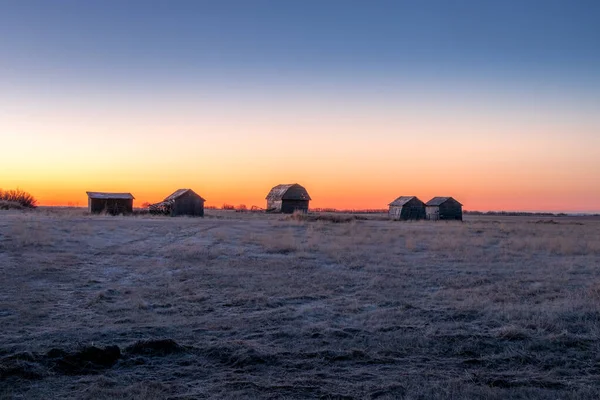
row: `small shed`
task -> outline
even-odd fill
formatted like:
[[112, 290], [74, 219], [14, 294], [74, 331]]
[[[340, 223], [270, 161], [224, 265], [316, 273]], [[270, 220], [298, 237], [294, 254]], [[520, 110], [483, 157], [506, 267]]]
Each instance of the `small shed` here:
[[292, 184], [281, 184], [272, 188], [266, 198], [267, 202], [266, 212], [273, 212], [292, 213], [297, 210], [307, 212], [309, 208], [309, 202], [311, 199], [306, 189], [302, 186], [296, 183]]
[[150, 205], [149, 208], [150, 213], [155, 214], [161, 214], [173, 216], [179, 216], [183, 215], [204, 217], [204, 205], [205, 199], [200, 196], [191, 189], [179, 189], [164, 199], [162, 202]]
[[88, 196], [88, 211], [92, 213], [100, 213], [105, 212], [114, 215], [132, 213], [133, 211], [133, 204], [134, 196], [130, 193], [118, 193], [96, 192], [86, 192]]
[[462, 204], [451, 197], [435, 197], [425, 204], [426, 208], [426, 218], [429, 220], [462, 220]]
[[426, 214], [425, 205], [422, 201], [415, 196], [401, 196], [389, 204], [389, 217], [395, 220], [416, 220], [425, 219]]

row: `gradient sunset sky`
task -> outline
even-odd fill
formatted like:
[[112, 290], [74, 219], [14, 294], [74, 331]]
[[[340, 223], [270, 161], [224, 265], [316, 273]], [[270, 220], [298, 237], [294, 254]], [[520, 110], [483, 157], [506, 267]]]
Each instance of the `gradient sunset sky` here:
[[417, 195], [425, 202], [435, 195], [456, 197], [469, 210], [505, 210], [600, 211], [600, 1], [536, 0], [500, 1], [471, 0], [377, 1], [297, 0], [261, 1], [0, 0], [0, 189], [20, 188], [31, 192], [44, 205], [88, 204], [85, 191], [132, 191], [137, 204], [159, 201], [178, 188], [191, 188], [207, 199], [207, 205], [240, 204], [264, 206], [268, 189], [279, 183], [301, 183], [314, 199], [310, 207], [384, 208], [399, 195]]

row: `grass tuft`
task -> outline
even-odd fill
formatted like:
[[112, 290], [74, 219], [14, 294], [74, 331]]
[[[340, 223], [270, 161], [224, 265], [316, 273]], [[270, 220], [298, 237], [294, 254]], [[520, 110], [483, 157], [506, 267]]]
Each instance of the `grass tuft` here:
[[14, 208], [14, 203], [19, 204], [23, 208], [36, 208], [37, 200], [29, 193], [17, 188], [13, 190], [4, 191], [0, 189], [0, 201], [4, 202], [0, 204], [0, 209], [9, 209], [3, 207], [10, 207]]

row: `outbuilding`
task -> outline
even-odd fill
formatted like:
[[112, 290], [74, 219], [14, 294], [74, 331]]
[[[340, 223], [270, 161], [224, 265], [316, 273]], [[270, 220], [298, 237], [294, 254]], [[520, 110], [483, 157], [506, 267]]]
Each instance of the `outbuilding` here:
[[435, 197], [425, 204], [426, 208], [426, 218], [429, 220], [462, 220], [462, 204], [451, 197]]
[[307, 212], [309, 208], [309, 202], [311, 199], [306, 189], [302, 186], [296, 183], [292, 184], [281, 184], [272, 188], [266, 198], [267, 202], [266, 212], [271, 212], [292, 213], [295, 211]]
[[204, 217], [204, 207], [205, 199], [200, 196], [191, 189], [179, 189], [164, 199], [162, 202], [150, 205], [149, 208], [150, 213], [155, 214], [163, 214], [173, 216], [179, 216], [183, 215]]
[[426, 214], [425, 205], [422, 201], [415, 196], [401, 196], [389, 204], [389, 218], [396, 220], [416, 220], [425, 219]]
[[119, 193], [97, 192], [86, 192], [88, 196], [88, 211], [92, 213], [100, 213], [105, 212], [114, 215], [132, 213], [133, 211], [133, 204], [134, 196], [130, 193]]

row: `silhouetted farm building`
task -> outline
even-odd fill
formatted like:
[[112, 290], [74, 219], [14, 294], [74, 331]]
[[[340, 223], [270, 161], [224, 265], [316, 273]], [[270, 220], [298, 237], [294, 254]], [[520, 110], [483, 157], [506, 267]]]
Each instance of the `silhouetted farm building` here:
[[306, 189], [302, 186], [298, 184], [281, 184], [272, 188], [266, 198], [267, 202], [266, 212], [273, 212], [292, 213], [297, 210], [307, 212], [309, 207], [309, 202], [311, 199]]
[[105, 212], [114, 215], [132, 213], [133, 209], [133, 202], [134, 198], [131, 193], [117, 193], [95, 192], [86, 192], [88, 196], [88, 211], [92, 213], [98, 213]]
[[204, 204], [205, 200], [191, 189], [179, 189], [159, 203], [153, 204], [148, 207], [151, 214], [161, 214], [173, 216], [179, 216], [183, 215], [204, 217]]
[[389, 204], [389, 217], [395, 220], [416, 220], [425, 219], [426, 214], [425, 205], [422, 201], [415, 196], [401, 196]]
[[428, 220], [462, 220], [462, 204], [451, 197], [435, 197], [425, 204], [426, 208], [426, 216]]

